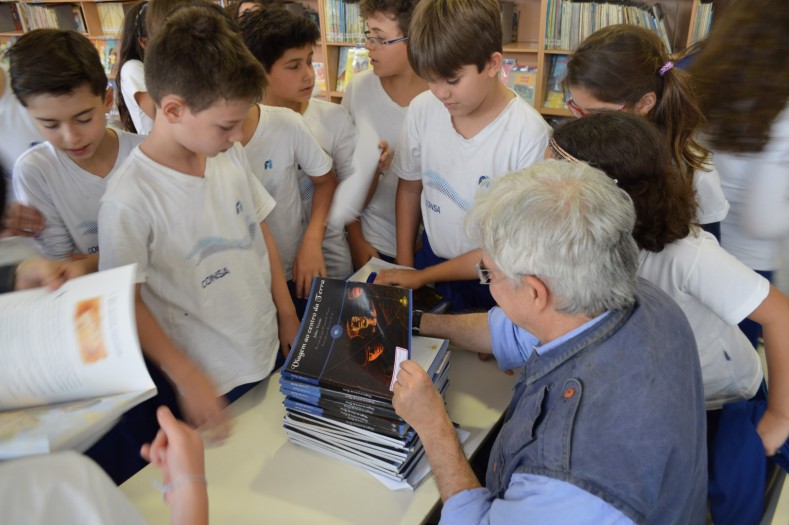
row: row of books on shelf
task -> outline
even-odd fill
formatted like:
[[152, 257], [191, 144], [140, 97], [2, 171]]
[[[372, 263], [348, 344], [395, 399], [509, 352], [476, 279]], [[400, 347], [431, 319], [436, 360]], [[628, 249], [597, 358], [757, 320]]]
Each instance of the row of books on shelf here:
[[359, 43], [364, 41], [364, 23], [360, 11], [359, 3], [347, 3], [343, 0], [325, 0], [325, 38], [327, 42], [350, 42]]
[[651, 30], [659, 35], [668, 49], [672, 50], [672, 42], [669, 36], [664, 14], [660, 3], [648, 5], [628, 0], [605, 2], [579, 2], [571, 0], [548, 0], [545, 43], [546, 49], [572, 50], [589, 35], [606, 26], [625, 23], [637, 25]]
[[126, 12], [131, 9], [134, 3], [106, 2], [96, 4], [100, 21], [102, 28], [103, 34], [108, 35], [115, 35], [119, 36], [122, 32], [123, 24]]
[[696, 8], [696, 16], [694, 25], [692, 31], [691, 44], [701, 41], [707, 37], [711, 28], [712, 22], [714, 4], [711, 2], [707, 3], [699, 3]]
[[83, 33], [87, 33], [87, 29], [82, 11], [80, 6], [75, 4], [50, 4], [38, 5], [21, 2], [14, 5], [18, 12], [21, 25], [17, 29], [20, 31], [27, 31], [47, 28], [69, 30], [75, 30]]
[[365, 283], [365, 269], [353, 276], [361, 281], [316, 278], [313, 282], [309, 303], [294, 346], [282, 370], [280, 385], [285, 411], [283, 426], [291, 442], [368, 471], [392, 483], [415, 487], [429, 471], [421, 442], [417, 434], [396, 412], [392, 404], [394, 383], [401, 361], [411, 359], [423, 367], [441, 395], [445, 396], [449, 384], [450, 354], [447, 340], [411, 336], [411, 318], [413, 295], [411, 290]]

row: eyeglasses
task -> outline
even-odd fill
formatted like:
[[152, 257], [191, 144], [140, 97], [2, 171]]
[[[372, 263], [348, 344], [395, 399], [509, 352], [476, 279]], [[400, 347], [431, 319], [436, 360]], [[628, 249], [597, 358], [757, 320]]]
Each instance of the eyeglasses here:
[[400, 37], [388, 40], [384, 40], [379, 37], [370, 36], [370, 31], [365, 31], [364, 33], [365, 39], [368, 45], [373, 49], [394, 44], [399, 42], [408, 40], [407, 36]]
[[479, 283], [483, 285], [489, 285], [491, 281], [492, 270], [483, 266], [482, 260], [480, 260], [475, 267], [479, 279]]
[[565, 92], [565, 104], [571, 112], [576, 118], [582, 118], [590, 115], [607, 111], [621, 111], [625, 108], [626, 104], [623, 104], [618, 107], [602, 108], [584, 109], [577, 105], [577, 104], [569, 93], [570, 92]]

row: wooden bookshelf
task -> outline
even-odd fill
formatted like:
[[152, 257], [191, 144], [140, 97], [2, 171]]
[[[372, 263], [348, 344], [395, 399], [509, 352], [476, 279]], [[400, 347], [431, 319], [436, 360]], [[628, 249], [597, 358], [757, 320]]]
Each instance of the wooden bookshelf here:
[[[505, 44], [503, 49], [505, 58], [515, 59], [519, 66], [537, 67], [537, 82], [535, 88], [536, 109], [546, 116], [571, 116], [569, 110], [544, 107], [544, 102], [549, 79], [552, 56], [571, 54], [572, 50], [546, 49], [546, 27], [549, 0], [511, 0], [518, 13], [517, 38], [514, 42]], [[714, 3], [713, 25], [715, 19], [726, 6], [735, 0], [642, 0], [646, 5], [660, 4], [665, 14], [669, 33], [674, 52], [679, 52], [692, 43], [692, 35], [699, 3]], [[316, 48], [315, 60], [324, 63], [328, 91], [322, 93], [322, 97], [328, 100], [339, 102], [344, 94], [335, 90], [338, 68], [339, 49], [344, 46], [353, 46], [354, 42], [329, 42], [323, 37]], [[310, 0], [306, 3], [319, 13], [321, 35], [328, 35], [327, 17], [326, 7], [334, 0]]]

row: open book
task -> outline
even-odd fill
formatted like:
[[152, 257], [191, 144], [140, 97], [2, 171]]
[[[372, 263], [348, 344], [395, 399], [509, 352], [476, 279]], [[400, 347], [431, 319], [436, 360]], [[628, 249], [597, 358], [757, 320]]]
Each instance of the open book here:
[[74, 279], [53, 292], [40, 289], [0, 295], [0, 446], [0, 459], [71, 449], [84, 451], [109, 430], [123, 413], [135, 405], [155, 395], [156, 391], [143, 360], [137, 335], [134, 311], [134, 288], [135, 266], [131, 265]]
[[[448, 308], [449, 303], [436, 289], [431, 286], [424, 286], [412, 291], [413, 309], [420, 310], [432, 313], [442, 313]], [[412, 268], [392, 263], [373, 257], [367, 263], [348, 278], [349, 281], [364, 282], [372, 282], [379, 271], [391, 269], [412, 269]]]

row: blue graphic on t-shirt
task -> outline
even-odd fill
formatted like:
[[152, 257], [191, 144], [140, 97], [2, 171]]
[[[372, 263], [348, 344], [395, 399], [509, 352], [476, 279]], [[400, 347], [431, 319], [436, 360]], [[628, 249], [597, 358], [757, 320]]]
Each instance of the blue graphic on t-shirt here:
[[253, 241], [259, 230], [259, 223], [250, 220], [248, 227], [248, 237], [240, 239], [227, 239], [219, 237], [205, 237], [198, 240], [186, 258], [189, 259], [196, 257], [195, 266], [211, 255], [231, 250], [246, 251], [251, 249], [253, 245]]
[[437, 190], [444, 195], [460, 208], [467, 212], [471, 207], [473, 205], [463, 198], [451, 185], [448, 181], [439, 174], [433, 170], [429, 170], [424, 173], [423, 180], [427, 179], [427, 186]]
[[273, 161], [271, 160], [266, 160], [264, 163], [264, 170], [268, 170], [273, 169]]
[[97, 221], [84, 221], [78, 224], [77, 228], [81, 233], [83, 237], [91, 235], [98, 235], [98, 225]]

